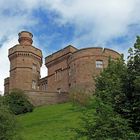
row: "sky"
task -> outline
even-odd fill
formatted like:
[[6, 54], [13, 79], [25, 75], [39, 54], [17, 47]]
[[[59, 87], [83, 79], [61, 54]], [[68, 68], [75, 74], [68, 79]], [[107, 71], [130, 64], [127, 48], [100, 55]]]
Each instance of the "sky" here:
[[[127, 52], [130, 47], [133, 47], [137, 35], [140, 35], [140, 15], [139, 17], [140, 9], [140, 0], [17, 0], [0, 0], [0, 94], [4, 89], [4, 78], [9, 76], [9, 70], [8, 49], [14, 45], [18, 44], [18, 33], [24, 30], [31, 32], [34, 36], [33, 38], [34, 42], [33, 45], [41, 49], [44, 57], [51, 54], [56, 51], [65, 47], [70, 44], [78, 48], [95, 47], [100, 47], [113, 49], [125, 55], [125, 58], [127, 58]], [[47, 70], [43, 64], [41, 71], [41, 77], [47, 75]]]

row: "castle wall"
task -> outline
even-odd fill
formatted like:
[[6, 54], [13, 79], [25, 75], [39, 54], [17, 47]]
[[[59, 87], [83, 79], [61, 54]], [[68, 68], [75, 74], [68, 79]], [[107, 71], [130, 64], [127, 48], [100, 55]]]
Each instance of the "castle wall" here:
[[[102, 70], [107, 67], [108, 63], [108, 60], [110, 56], [112, 59], [116, 59], [120, 57], [120, 54], [114, 51], [109, 49], [95, 48], [86, 48], [77, 51], [73, 53], [69, 59], [69, 65], [70, 69], [69, 76], [69, 82], [70, 88], [79, 87], [85, 88], [90, 91], [95, 89], [95, 83], [94, 78], [99, 75]], [[102, 62], [102, 67], [96, 67], [96, 61]]]
[[9, 92], [9, 77], [8, 77], [4, 79], [4, 90], [6, 94]]
[[48, 85], [48, 76], [45, 77], [40, 79], [39, 80], [39, 90], [42, 91], [47, 91]]
[[32, 39], [33, 35], [26, 31], [22, 31], [24, 32], [19, 33], [19, 42], [20, 43], [9, 49], [10, 71], [10, 77], [6, 78], [4, 84], [5, 88], [5, 92], [8, 92], [15, 88], [21, 89], [25, 91], [25, 92], [29, 97], [30, 101], [36, 106], [47, 104], [59, 103], [64, 102], [68, 100], [68, 93], [71, 88], [84, 88], [89, 91], [95, 90], [95, 83], [94, 78], [99, 75], [102, 70], [107, 67], [109, 57], [115, 60], [121, 57], [119, 53], [113, 50], [105, 48], [95, 47], [90, 48], [78, 49], [70, 45], [50, 55], [45, 58], [45, 64], [48, 69], [48, 76], [44, 77], [45, 78], [40, 78], [40, 68], [42, 64], [42, 53], [39, 49], [32, 46]]
[[61, 93], [57, 92], [53, 92], [37, 91], [25, 91], [25, 94], [29, 97], [29, 101], [35, 106], [39, 106], [52, 104], [61, 103], [67, 102], [69, 100], [68, 95], [68, 93], [62, 92]]
[[48, 79], [48, 89], [46, 90], [51, 91], [59, 91], [57, 90], [67, 91], [68, 89], [68, 70], [67, 59], [65, 59], [61, 60], [60, 62], [58, 62], [55, 64], [48, 67], [49, 72]]
[[[76, 87], [80, 87], [85, 88], [90, 91], [95, 89], [95, 83], [94, 78], [99, 75], [102, 70], [107, 67], [109, 57], [114, 60], [120, 57], [119, 53], [113, 50], [105, 48], [105, 49], [98, 47], [86, 48], [78, 50], [78, 49], [73, 48], [73, 52], [69, 52], [70, 48], [72, 48], [72, 46], [63, 49], [55, 53], [50, 56], [46, 57], [46, 65], [48, 69], [48, 73], [47, 80], [48, 81], [47, 86], [47, 91], [57, 91], [61, 90], [62, 91], [67, 92], [72, 88]], [[102, 66], [99, 65], [101, 65], [102, 62]], [[98, 65], [100, 66], [96, 66], [97, 65]]]
[[68, 59], [72, 53], [76, 51], [77, 49], [71, 46], [69, 46], [57, 52], [50, 56], [46, 57], [45, 61], [46, 63], [46, 65], [48, 69], [48, 80], [47, 91], [56, 91], [54, 92], [58, 91], [67, 92], [69, 90], [69, 86], [68, 71], [69, 73]]

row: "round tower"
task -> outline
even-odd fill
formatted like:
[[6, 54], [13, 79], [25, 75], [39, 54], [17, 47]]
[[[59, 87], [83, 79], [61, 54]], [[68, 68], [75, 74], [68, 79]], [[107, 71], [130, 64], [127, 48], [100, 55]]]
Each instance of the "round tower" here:
[[104, 49], [99, 47], [90, 47], [92, 48], [87, 48], [81, 49], [77, 51], [72, 54], [68, 61], [69, 67], [69, 87], [72, 88], [78, 87], [79, 88], [83, 88], [88, 90], [91, 91], [95, 90], [95, 82], [94, 78], [98, 76], [102, 70], [108, 66], [108, 63], [109, 57], [113, 60], [115, 60], [121, 57], [121, 55], [117, 52], [113, 50], [105, 48]]
[[40, 68], [42, 64], [42, 53], [39, 49], [32, 46], [33, 40], [32, 41], [33, 36], [30, 32], [24, 31], [23, 31], [19, 33], [19, 38], [18, 40], [19, 42], [20, 43], [9, 49], [9, 57], [8, 55], [10, 62], [10, 73], [9, 86], [9, 90], [15, 89], [16, 88], [24, 90], [37, 90], [38, 88], [38, 82], [40, 78]]

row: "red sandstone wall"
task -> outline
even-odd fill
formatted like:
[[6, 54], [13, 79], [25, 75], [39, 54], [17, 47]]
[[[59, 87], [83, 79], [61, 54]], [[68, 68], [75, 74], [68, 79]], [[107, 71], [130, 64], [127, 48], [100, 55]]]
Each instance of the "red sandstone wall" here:
[[[58, 91], [58, 89], [59, 89], [64, 92], [68, 91], [68, 70], [67, 57], [66, 59], [62, 59], [61, 61], [54, 62], [55, 64], [50, 65], [52, 66], [48, 66], [48, 86], [47, 84], [48, 88], [47, 91]], [[57, 71], [60, 70], [61, 75], [59, 79], [57, 79]]]
[[51, 92], [35, 91], [26, 91], [25, 93], [29, 98], [30, 102], [35, 106], [39, 106], [52, 104], [61, 103], [67, 102], [69, 100], [68, 95], [68, 93], [63, 93], [65, 92], [60, 93], [56, 92]]
[[[47, 88], [48, 86], [47, 91], [55, 91], [55, 92], [59, 90], [63, 92], [67, 92], [69, 90], [69, 86], [68, 71], [69, 73], [68, 59], [71, 54], [77, 50], [77, 49], [71, 46], [69, 46], [65, 48], [47, 57], [46, 56], [45, 62], [48, 69], [48, 74], [47, 81], [48, 79], [47, 83], [48, 81]], [[57, 78], [58, 76], [58, 70], [59, 72], [59, 77], [60, 77], [62, 78]]]
[[70, 69], [69, 82], [70, 88], [82, 86], [80, 87], [85, 88], [89, 90], [94, 90], [95, 88], [94, 77], [96, 77], [102, 70], [102, 68], [96, 68], [96, 60], [102, 60], [103, 62], [103, 68], [106, 68], [108, 64], [108, 60], [109, 56], [113, 59], [120, 57], [120, 54], [112, 50], [108, 49], [96, 48], [85, 48], [87, 49], [82, 49], [73, 53], [73, 54], [69, 59], [69, 65]]

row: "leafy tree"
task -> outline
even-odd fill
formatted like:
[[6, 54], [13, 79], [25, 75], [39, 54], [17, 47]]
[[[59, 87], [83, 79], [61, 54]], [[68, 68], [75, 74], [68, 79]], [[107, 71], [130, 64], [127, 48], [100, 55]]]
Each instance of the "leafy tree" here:
[[94, 101], [93, 105], [94, 105], [92, 109], [89, 109], [84, 112], [84, 116], [82, 118], [82, 129], [80, 129], [76, 130], [78, 134], [76, 138], [77, 139], [83, 137], [84, 137], [88, 140], [131, 140], [129, 139], [133, 140], [136, 137], [129, 126], [127, 120], [123, 119], [119, 114], [115, 112], [111, 106], [103, 103], [99, 98], [95, 98]]
[[8, 107], [3, 104], [3, 97], [0, 97], [0, 140], [16, 140], [16, 139], [20, 140], [19, 136], [17, 134], [17, 129], [18, 127], [17, 122], [15, 118], [14, 114], [12, 114], [12, 113], [9, 109]]
[[83, 121], [82, 129], [78, 130], [77, 131], [80, 137], [81, 136], [86, 136], [86, 139], [90, 140], [94, 139], [103, 140], [136, 140], [140, 139], [139, 127], [140, 127], [139, 123], [140, 115], [140, 106], [139, 97], [140, 81], [139, 76], [140, 68], [139, 70], [140, 64], [139, 66], [140, 61], [139, 57], [140, 53], [138, 50], [139, 47], [137, 45], [136, 46], [137, 42], [134, 47], [135, 49], [134, 53], [131, 52], [127, 66], [124, 62], [123, 59], [119, 59], [113, 62], [110, 58], [108, 67], [104, 70], [96, 80], [96, 87], [95, 96], [93, 100], [92, 99], [91, 111], [86, 111], [86, 114], [85, 111], [82, 119]]
[[14, 90], [9, 94], [5, 96], [5, 102], [8, 106], [9, 104], [9, 107], [13, 113], [17, 115], [20, 114], [26, 113], [28, 112], [32, 112], [34, 108], [33, 106], [29, 101], [27, 97], [22, 90], [16, 89]]
[[116, 110], [120, 109], [119, 108], [119, 103], [122, 102], [122, 97], [124, 97], [125, 96], [122, 89], [124, 85], [123, 84], [123, 79], [127, 78], [126, 77], [127, 68], [122, 58], [115, 61], [109, 59], [109, 63], [107, 68], [105, 69], [104, 70], [96, 80], [96, 88], [95, 95], [102, 100], [102, 102], [109, 105], [115, 109]]
[[125, 85], [124, 90], [126, 98], [125, 106], [124, 106], [127, 113], [123, 113], [124, 117], [130, 119], [131, 126], [135, 132], [136, 132], [140, 133], [140, 38], [138, 35], [137, 38], [135, 45], [134, 43], [134, 48], [130, 48], [129, 51], [128, 61], [127, 66], [127, 75], [124, 84]]

